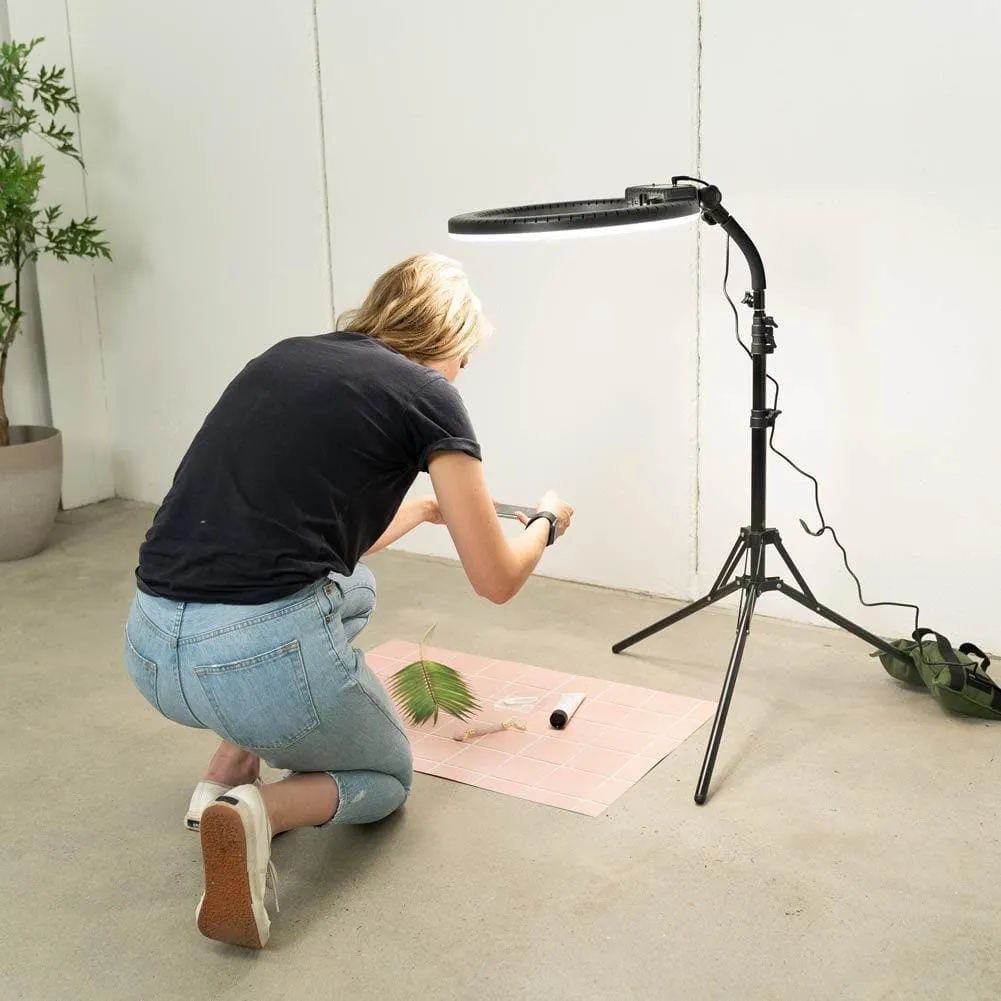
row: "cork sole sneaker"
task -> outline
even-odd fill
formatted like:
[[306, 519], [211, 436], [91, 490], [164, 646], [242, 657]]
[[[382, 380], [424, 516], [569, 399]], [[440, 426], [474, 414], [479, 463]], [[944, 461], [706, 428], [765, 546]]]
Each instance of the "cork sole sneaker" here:
[[[185, 829], [197, 833], [199, 829], [201, 816], [205, 809], [215, 801], [218, 797], [227, 793], [234, 787], [206, 779], [202, 779], [194, 788], [184, 820]], [[262, 785], [262, 781], [259, 777], [253, 784], [259, 787]]]
[[237, 946], [260, 949], [266, 946], [270, 933], [270, 920], [264, 905], [265, 878], [262, 872], [256, 879], [253, 871], [255, 847], [251, 842], [255, 828], [252, 818], [243, 815], [250, 812], [247, 804], [225, 794], [204, 810], [201, 817], [200, 834], [204, 865], [205, 890], [196, 913], [197, 929], [208, 938]]

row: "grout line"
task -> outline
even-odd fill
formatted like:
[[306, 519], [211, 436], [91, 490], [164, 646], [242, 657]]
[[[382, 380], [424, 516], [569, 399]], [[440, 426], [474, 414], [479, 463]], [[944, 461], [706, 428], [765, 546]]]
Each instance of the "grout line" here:
[[317, 86], [317, 99], [320, 141], [320, 159], [324, 214], [324, 239], [326, 257], [330, 316], [330, 329], [334, 329], [336, 322], [333, 267], [332, 227], [327, 160], [327, 149], [325, 115], [322, 76], [322, 67], [318, 23], [318, 0], [312, 0], [312, 22], [314, 46], [314, 58]]
[[[538, 759], [527, 756], [524, 752], [532, 748], [542, 740], [544, 734], [538, 733], [525, 732], [525, 736], [535, 738], [516, 751], [509, 752], [513, 758], [523, 757], [526, 760], [540, 761], [543, 759]], [[551, 764], [551, 762], [542, 762], [544, 763]]]

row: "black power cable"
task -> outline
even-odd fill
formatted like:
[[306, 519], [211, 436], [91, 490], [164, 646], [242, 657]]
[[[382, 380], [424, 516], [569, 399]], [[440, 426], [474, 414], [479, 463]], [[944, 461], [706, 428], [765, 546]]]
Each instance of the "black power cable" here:
[[[804, 520], [800, 518], [800, 524], [807, 534], [818, 538], [829, 532], [842, 555], [845, 568], [855, 583], [859, 602], [866, 607], [894, 607], [914, 610], [914, 629], [919, 629], [920, 611], [919, 606], [908, 603], [890, 601], [870, 602], [864, 599], [860, 579], [850, 565], [847, 551], [839, 539], [835, 530], [826, 520], [820, 503], [819, 483], [815, 476], [804, 470], [774, 445], [774, 438], [776, 426], [773, 422], [769, 438], [769, 447], [772, 452], [782, 459], [792, 468], [812, 483], [816, 510], [820, 521], [820, 529], [811, 530]], [[752, 357], [751, 351], [740, 335], [739, 314], [737, 307], [728, 291], [728, 283], [730, 267], [730, 238], [728, 235], [726, 244], [725, 267], [723, 282], [723, 292], [734, 314], [736, 340], [750, 359]], [[766, 376], [773, 385], [775, 392], [772, 409], [778, 412], [779, 382], [770, 374]]]

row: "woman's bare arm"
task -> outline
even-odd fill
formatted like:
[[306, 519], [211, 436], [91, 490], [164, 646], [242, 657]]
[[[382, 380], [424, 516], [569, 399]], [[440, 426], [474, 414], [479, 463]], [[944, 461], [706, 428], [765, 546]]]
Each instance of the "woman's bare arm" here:
[[391, 523], [375, 543], [363, 555], [368, 556], [387, 547], [424, 522], [437, 520], [437, 503], [434, 497], [423, 497], [405, 500], [398, 510]]
[[[486, 484], [481, 462], [463, 452], [440, 452], [431, 459], [429, 470], [441, 514], [455, 545], [467, 577], [478, 594], [497, 604], [505, 603], [518, 593], [539, 562], [545, 550], [549, 532], [549, 522], [543, 519], [535, 522], [518, 538], [510, 541], [504, 534]], [[557, 536], [562, 535], [568, 526], [573, 513], [572, 508], [553, 494], [547, 494], [540, 503], [540, 510], [550, 510], [558, 517]]]

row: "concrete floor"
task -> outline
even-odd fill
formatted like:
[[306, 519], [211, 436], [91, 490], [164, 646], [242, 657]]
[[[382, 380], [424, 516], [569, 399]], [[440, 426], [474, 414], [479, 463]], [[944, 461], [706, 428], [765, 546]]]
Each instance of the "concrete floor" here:
[[[836, 632], [757, 618], [708, 805], [698, 809], [691, 798], [709, 727], [678, 749], [601, 817], [592, 819], [419, 775], [404, 814], [376, 828], [296, 832], [274, 843], [282, 905], [268, 948], [258, 955], [201, 939], [192, 922], [201, 880], [198, 840], [180, 827], [188, 795], [213, 746], [212, 736], [164, 722], [133, 690], [120, 662], [120, 632], [130, 595], [135, 552], [150, 519], [150, 509], [114, 502], [64, 516], [44, 555], [0, 568], [3, 789], [0, 931], [0, 999], [40, 1001], [235, 999], [574, 999], [996, 999], [1001, 993], [1001, 935], [998, 916], [998, 738], [1001, 726], [946, 718], [930, 700], [897, 687], [856, 641]], [[619, 658], [608, 644], [663, 613], [666, 602], [536, 579], [505, 609], [476, 600], [456, 567], [388, 554], [374, 560], [382, 601], [364, 641], [417, 637], [435, 620], [441, 645], [715, 699], [733, 631], [732, 612], [705, 612]]]

